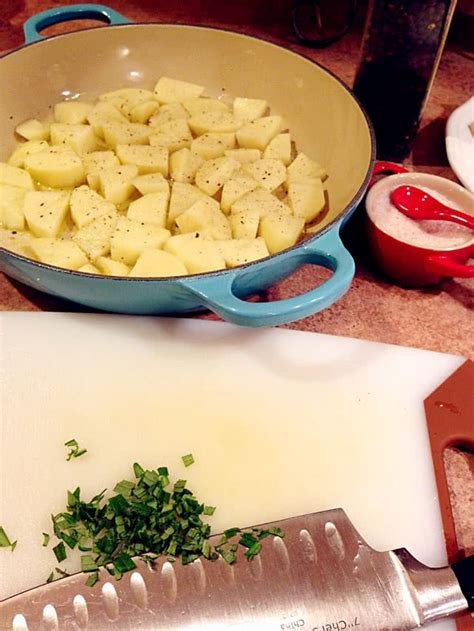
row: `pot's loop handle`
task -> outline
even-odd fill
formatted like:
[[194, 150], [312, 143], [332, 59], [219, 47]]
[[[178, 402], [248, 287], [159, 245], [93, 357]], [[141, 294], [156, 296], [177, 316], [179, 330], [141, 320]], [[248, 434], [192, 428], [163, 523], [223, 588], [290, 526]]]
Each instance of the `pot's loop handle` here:
[[131, 21], [113, 9], [100, 4], [76, 4], [74, 5], [62, 6], [48, 9], [32, 16], [26, 20], [23, 26], [25, 43], [29, 44], [46, 38], [38, 32], [51, 25], [70, 20], [81, 19], [95, 19], [113, 25], [130, 23]]
[[403, 173], [409, 173], [408, 169], [399, 164], [393, 162], [387, 161], [377, 161], [374, 166], [371, 178], [369, 182], [369, 188], [374, 184], [378, 175], [396, 174]]
[[294, 258], [298, 259], [299, 266], [306, 264], [317, 264], [333, 270], [333, 274], [322, 284], [300, 295], [286, 299], [261, 303], [247, 302], [234, 295], [233, 287], [238, 276], [246, 273], [245, 268], [233, 270], [220, 277], [211, 277], [205, 281], [201, 278], [198, 284], [185, 283], [187, 289], [200, 298], [203, 305], [222, 317], [226, 321], [245, 326], [260, 327], [288, 323], [308, 316], [329, 306], [344, 294], [349, 287], [355, 272], [354, 260], [342, 243], [337, 227], [314, 240], [310, 241], [285, 255], [287, 264]]
[[425, 263], [425, 268], [428, 272], [437, 274], [444, 277], [457, 278], [474, 278], [474, 265], [467, 265], [454, 260], [451, 257], [443, 255], [434, 255], [429, 257]]

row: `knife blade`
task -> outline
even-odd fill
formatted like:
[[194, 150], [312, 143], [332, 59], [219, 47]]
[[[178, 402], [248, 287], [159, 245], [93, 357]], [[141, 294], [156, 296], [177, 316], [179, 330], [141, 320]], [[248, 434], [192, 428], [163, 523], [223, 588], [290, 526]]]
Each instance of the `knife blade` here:
[[104, 568], [100, 572], [100, 582], [91, 588], [85, 585], [86, 574], [80, 573], [28, 591], [0, 602], [0, 629], [7, 631], [64, 630], [68, 629], [129, 631], [135, 629], [169, 631], [177, 629], [188, 631], [279, 631], [283, 630], [314, 631], [404, 631], [467, 610], [471, 601], [474, 580], [470, 579], [465, 596], [451, 567], [434, 569], [421, 565], [406, 549], [384, 552], [374, 551], [357, 532], [343, 510], [336, 509], [287, 519], [260, 527], [279, 526], [284, 532], [284, 538], [265, 539], [261, 553], [248, 562], [240, 551], [236, 563], [230, 566], [221, 558], [213, 562], [199, 559], [186, 566], [159, 558], [151, 569], [137, 559], [137, 569], [118, 581], [112, 580]]

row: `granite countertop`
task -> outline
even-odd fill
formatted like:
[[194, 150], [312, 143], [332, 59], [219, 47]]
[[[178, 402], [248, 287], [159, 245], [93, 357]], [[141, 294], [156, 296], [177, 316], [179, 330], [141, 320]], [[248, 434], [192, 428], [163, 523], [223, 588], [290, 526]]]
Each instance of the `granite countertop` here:
[[[363, 232], [354, 237], [354, 230], [360, 230], [363, 208], [359, 208], [342, 236], [354, 255], [357, 269], [351, 289], [337, 303], [319, 313], [287, 326], [291, 328], [371, 340], [461, 355], [474, 361], [474, 280], [452, 279], [430, 289], [407, 289], [395, 286], [377, 270], [367, 251]], [[348, 85], [352, 84], [359, 56], [364, 15], [362, 11], [348, 35], [328, 48], [313, 50], [300, 46], [291, 30], [288, 0], [258, 0], [229, 3], [209, 2], [193, 0], [157, 4], [148, 0], [110, 0], [106, 3], [136, 21], [186, 22], [220, 26], [262, 36], [313, 58], [332, 71]], [[472, 95], [472, 67], [474, 55], [448, 39], [424, 113], [414, 149], [406, 164], [418, 170], [456, 179], [448, 164], [444, 147], [444, 131], [446, 120], [452, 111]], [[469, 553], [474, 552], [474, 455], [450, 448], [445, 455], [446, 468], [450, 486], [459, 547]], [[78, 309], [58, 299], [46, 296], [0, 275], [0, 311], [60, 311]], [[73, 3], [42, 0], [24, 0], [1, 4], [0, 9], [0, 53], [22, 45], [22, 23], [32, 14], [55, 5]], [[317, 268], [306, 266], [265, 293], [268, 298], [276, 299], [293, 295], [313, 286], [319, 275]], [[77, 21], [48, 28], [48, 35], [79, 28]], [[97, 26], [96, 22], [82, 21], [81, 26]], [[212, 320], [214, 315], [199, 316]]]

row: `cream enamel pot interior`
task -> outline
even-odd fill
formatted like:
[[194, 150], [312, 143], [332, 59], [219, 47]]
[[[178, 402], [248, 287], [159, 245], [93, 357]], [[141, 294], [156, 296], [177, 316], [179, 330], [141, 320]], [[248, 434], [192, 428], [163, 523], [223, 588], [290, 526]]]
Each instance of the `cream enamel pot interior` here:
[[[266, 99], [274, 112], [283, 116], [299, 149], [325, 166], [330, 174], [328, 180], [329, 210], [316, 233], [292, 248], [254, 263], [223, 271], [168, 279], [134, 279], [90, 275], [52, 267], [0, 249], [0, 269], [13, 278], [44, 292], [95, 308], [113, 312], [143, 314], [176, 313], [208, 308], [227, 320], [241, 325], [264, 326], [293, 321], [325, 308], [336, 300], [349, 288], [354, 272], [354, 262], [340, 240], [339, 231], [364, 195], [374, 162], [375, 144], [370, 122], [351, 92], [332, 74], [306, 58], [263, 40], [219, 29], [173, 24], [124, 24], [127, 19], [102, 5], [73, 5], [48, 10], [29, 19], [25, 25], [26, 46], [7, 54], [0, 59], [1, 122], [0, 159], [5, 160], [15, 143], [14, 128], [19, 122], [32, 117], [44, 117], [55, 102], [78, 95], [92, 99], [102, 92], [125, 86], [153, 87], [159, 77], [163, 75], [204, 84], [211, 95], [239, 95]], [[247, 302], [241, 298], [266, 288], [306, 263], [322, 265], [334, 271], [328, 280], [304, 294], [284, 300], [265, 303]], [[37, 31], [47, 25], [79, 17], [94, 17], [111, 23], [108, 27], [82, 30], [45, 39]]]

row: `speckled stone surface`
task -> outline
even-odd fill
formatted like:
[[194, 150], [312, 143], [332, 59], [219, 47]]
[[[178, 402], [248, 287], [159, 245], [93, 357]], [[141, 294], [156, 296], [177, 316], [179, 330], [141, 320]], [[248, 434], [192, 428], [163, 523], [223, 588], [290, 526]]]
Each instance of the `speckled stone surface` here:
[[[357, 268], [355, 279], [348, 293], [334, 305], [322, 312], [287, 326], [297, 329], [372, 340], [462, 355], [474, 360], [474, 280], [453, 279], [431, 289], [407, 289], [395, 286], [379, 273], [367, 252], [363, 219], [363, 208], [359, 208], [344, 231], [343, 238], [355, 257]], [[290, 0], [257, 0], [228, 3], [211, 0], [189, 0], [182, 2], [157, 3], [153, 0], [108, 0], [107, 4], [135, 21], [182, 22], [220, 26], [261, 36], [311, 57], [332, 71], [351, 86], [358, 61], [365, 13], [362, 5], [354, 27], [346, 37], [326, 49], [312, 50], [298, 45], [290, 27]], [[412, 154], [406, 163], [416, 169], [455, 179], [447, 161], [444, 145], [444, 128], [449, 114], [474, 93], [474, 55], [448, 39], [428, 101]], [[448, 449], [446, 456], [446, 465], [452, 493], [459, 543], [467, 552], [474, 552], [474, 457], [466, 453]], [[16, 0], [0, 3], [0, 52], [22, 45], [22, 25], [26, 18], [43, 9], [73, 2], [53, 2], [45, 0]], [[40, 294], [0, 275], [0, 310], [33, 311], [82, 310], [57, 299]], [[306, 266], [259, 297], [274, 300], [299, 293], [323, 281], [327, 272], [311, 266]], [[98, 24], [89, 22], [71, 22], [48, 29], [48, 35]], [[212, 313], [198, 316], [214, 320]]]

